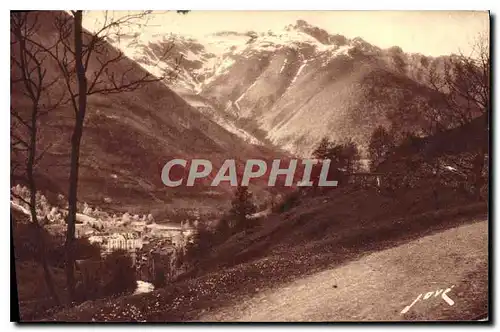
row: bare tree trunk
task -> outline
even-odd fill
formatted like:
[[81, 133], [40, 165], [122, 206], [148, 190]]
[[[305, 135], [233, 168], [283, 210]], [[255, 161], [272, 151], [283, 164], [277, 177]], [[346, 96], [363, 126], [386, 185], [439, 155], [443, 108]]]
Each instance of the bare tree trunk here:
[[60, 301], [56, 292], [51, 274], [46, 259], [46, 250], [44, 234], [41, 226], [38, 221], [36, 210], [36, 186], [34, 178], [34, 168], [36, 152], [37, 126], [37, 119], [38, 107], [37, 105], [33, 105], [31, 124], [32, 131], [30, 139], [30, 146], [27, 165], [27, 177], [30, 190], [30, 203], [29, 205], [32, 222], [37, 231], [38, 238], [40, 246], [40, 258], [44, 274], [45, 282], [49, 290], [51, 297], [53, 298], [57, 305], [60, 305]]
[[82, 36], [82, 11], [76, 11], [74, 15], [74, 32], [75, 54], [75, 62], [77, 75], [78, 89], [78, 109], [75, 115], [75, 124], [71, 140], [71, 157], [68, 202], [68, 220], [66, 242], [66, 252], [67, 256], [66, 273], [68, 290], [71, 301], [75, 298], [75, 286], [74, 265], [75, 259], [74, 254], [75, 230], [77, 206], [77, 194], [79, 171], [79, 163], [81, 139], [83, 131], [83, 126], [87, 103], [87, 80], [85, 74], [85, 68], [83, 63]]
[[[34, 170], [36, 161], [37, 147], [37, 137], [39, 109], [39, 101], [42, 89], [41, 81], [43, 81], [43, 76], [40, 71], [40, 67], [36, 68], [37, 69], [39, 84], [37, 85], [31, 76], [35, 71], [28, 68], [28, 61], [27, 57], [29, 53], [24, 36], [21, 32], [21, 26], [16, 25], [14, 29], [14, 35], [18, 38], [19, 46], [20, 62], [17, 63], [22, 72], [22, 81], [32, 101], [31, 119], [28, 127], [30, 136], [27, 143], [28, 149], [28, 154], [26, 164], [26, 175], [30, 193], [29, 205], [32, 225], [37, 229], [37, 236], [40, 246], [40, 258], [44, 273], [44, 279], [51, 296], [58, 306], [60, 303], [47, 262], [45, 240], [41, 225], [39, 224], [36, 211], [36, 195], [37, 189], [34, 177]], [[34, 59], [36, 58], [34, 54], [29, 55]], [[19, 20], [14, 23], [22, 22]]]
[[48, 289], [57, 306], [61, 305], [61, 300], [60, 300], [55, 288], [53, 280], [49, 267], [47, 260], [46, 248], [43, 230], [42, 226], [38, 224], [34, 224], [37, 230], [38, 237], [40, 240], [40, 254], [41, 262], [44, 273], [44, 278]]
[[[126, 15], [117, 19], [110, 19], [107, 15], [104, 24], [94, 33], [85, 32], [85, 42], [82, 24], [82, 18], [83, 14], [81, 10], [75, 10], [72, 17], [63, 12], [57, 19], [57, 33], [53, 45], [47, 45], [35, 38], [35, 29], [23, 37], [19, 29], [11, 31], [22, 37], [23, 42], [27, 40], [36, 51], [30, 58], [36, 64], [40, 87], [47, 70], [41, 65], [46, 55], [59, 66], [60, 76], [44, 88], [48, 89], [59, 81], [65, 84], [66, 89], [57, 104], [52, 105], [49, 109], [53, 109], [67, 102], [71, 103], [75, 118], [71, 141], [68, 199], [68, 211], [65, 250], [66, 248], [66, 274], [69, 297], [71, 301], [75, 299], [75, 234], [76, 230], [77, 196], [79, 169], [80, 149], [88, 96], [94, 94], [106, 95], [133, 91], [148, 83], [161, 82], [165, 77], [158, 77], [146, 72], [139, 77], [128, 77], [135, 67], [133, 66], [117, 77], [111, 67], [126, 59], [122, 51], [116, 50], [116, 54], [110, 56], [108, 48], [107, 37], [120, 36], [121, 32], [114, 29], [122, 24], [127, 25], [136, 24], [140, 27], [140, 21], [149, 13], [148, 11]], [[107, 54], [102, 58], [97, 59], [98, 69], [91, 74], [89, 82], [86, 76], [87, 67], [94, 53]], [[31, 90], [32, 84], [28, 84], [26, 88], [34, 102], [39, 106], [40, 94], [36, 95]], [[35, 55], [43, 53], [43, 57], [39, 61]], [[166, 50], [164, 57], [173, 48], [174, 44]], [[77, 91], [73, 91], [75, 74]], [[18, 64], [15, 58], [11, 57], [12, 63]], [[69, 40], [73, 33], [73, 43]], [[41, 87], [39, 92], [47, 92]], [[33, 70], [29, 70], [27, 74], [32, 74]], [[24, 145], [25, 142], [14, 142]], [[66, 100], [66, 92], [70, 96]], [[170, 75], [175, 73], [177, 66]], [[25, 125], [21, 118], [20, 123]], [[19, 23], [25, 24], [24, 20]], [[158, 63], [163, 60], [158, 59]]]

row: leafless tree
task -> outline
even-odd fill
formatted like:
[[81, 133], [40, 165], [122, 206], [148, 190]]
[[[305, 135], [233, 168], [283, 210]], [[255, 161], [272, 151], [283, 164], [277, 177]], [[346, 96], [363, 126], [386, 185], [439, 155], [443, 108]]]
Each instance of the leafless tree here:
[[42, 147], [39, 141], [39, 124], [40, 118], [61, 105], [65, 99], [65, 93], [52, 93], [52, 88], [57, 80], [49, 77], [44, 66], [47, 56], [43, 50], [28, 40], [37, 33], [38, 27], [37, 19], [27, 20], [30, 14], [25, 12], [14, 12], [10, 14], [11, 24], [11, 89], [15, 96], [21, 96], [24, 102], [19, 102], [14, 97], [11, 106], [11, 179], [15, 182], [26, 184], [29, 190], [29, 198], [19, 196], [17, 192], [11, 191], [11, 195], [19, 199], [29, 207], [31, 222], [38, 232], [37, 240], [40, 250], [39, 254], [43, 269], [45, 281], [51, 295], [57, 304], [60, 304], [47, 261], [47, 257], [43, 226], [37, 214], [37, 187], [35, 179], [36, 166], [50, 146]]
[[[122, 51], [111, 46], [108, 41], [118, 39], [134, 28], [140, 28], [149, 13], [148, 11], [131, 13], [116, 17], [110, 12], [103, 12], [102, 21], [97, 22], [94, 31], [88, 31], [83, 28], [82, 23], [84, 12], [76, 9], [69, 14], [64, 12], [54, 13], [53, 23], [54, 37], [49, 42], [31, 38], [30, 41], [44, 51], [58, 67], [58, 75], [65, 88], [68, 98], [68, 102], [74, 114], [74, 122], [71, 140], [70, 167], [68, 198], [68, 210], [66, 240], [66, 252], [67, 256], [66, 273], [69, 297], [75, 299], [74, 255], [75, 229], [77, 206], [77, 194], [79, 175], [81, 141], [83, 133], [85, 116], [88, 108], [88, 97], [95, 94], [106, 95], [135, 91], [150, 83], [158, 82], [174, 77], [175, 68], [164, 75], [156, 76], [147, 71], [139, 70], [139, 65], [130, 61]], [[167, 48], [163, 56], [158, 58], [158, 63], [167, 56], [171, 48]]]
[[[459, 53], [458, 55], [452, 55], [449, 60], [444, 62], [444, 72], [440, 75], [435, 68], [430, 70], [429, 79], [430, 84], [445, 105], [441, 112], [434, 112], [435, 119], [440, 122], [446, 121], [447, 127], [464, 125], [481, 115], [487, 115], [490, 105], [490, 63], [489, 40], [488, 35], [480, 35], [474, 43], [470, 54]], [[472, 184], [474, 195], [479, 198], [481, 194], [481, 190], [486, 180], [483, 174], [487, 159], [488, 147], [485, 143], [472, 157], [469, 152], [465, 158], [448, 158], [451, 162], [460, 167], [466, 174], [466, 180]], [[485, 131], [489, 130], [486, 126]]]
[[445, 107], [443, 111], [439, 114], [444, 120], [450, 121], [452, 126], [462, 125], [468, 123], [474, 118], [487, 112], [489, 107], [490, 83], [490, 64], [489, 41], [488, 37], [484, 35], [480, 35], [474, 43], [470, 54], [461, 53], [452, 55], [442, 63], [442, 70], [437, 69], [437, 62], [433, 63], [429, 71], [429, 84], [436, 91]]

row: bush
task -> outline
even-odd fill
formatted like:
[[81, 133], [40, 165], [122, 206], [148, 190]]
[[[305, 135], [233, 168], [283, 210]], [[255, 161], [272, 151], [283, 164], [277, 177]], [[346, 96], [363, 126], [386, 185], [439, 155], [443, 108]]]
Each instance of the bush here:
[[[100, 260], [101, 258], [101, 254], [100, 247], [96, 244], [92, 244], [85, 238], [76, 238], [74, 245], [74, 256], [76, 260], [87, 260], [85, 259]], [[51, 245], [47, 247], [47, 260], [51, 266], [64, 267], [66, 260], [66, 249], [63, 237], [57, 239], [53, 239]]]
[[281, 213], [285, 212], [298, 205], [301, 194], [300, 191], [296, 190], [286, 195], [281, 203], [279, 203], [274, 207], [272, 212], [277, 213]]
[[76, 288], [76, 298], [77, 302], [81, 302], [111, 296], [134, 292], [137, 286], [136, 272], [130, 256], [126, 251], [119, 250], [113, 252], [107, 256], [104, 260], [88, 259], [82, 262], [77, 265], [80, 272], [81, 276]]
[[90, 259], [99, 260], [101, 257], [101, 250], [99, 246], [100, 245], [90, 243], [88, 239], [86, 238], [79, 238], [75, 240], [75, 258], [78, 259]]
[[137, 279], [131, 256], [125, 251], [121, 250], [117, 250], [108, 255], [104, 260], [104, 267], [105, 271], [103, 271], [108, 277], [103, 288], [103, 293], [105, 296], [114, 295], [132, 292], [137, 288]]
[[194, 264], [203, 257], [208, 254], [212, 247], [214, 242], [214, 233], [204, 223], [200, 223], [197, 228], [193, 236], [191, 241], [186, 245], [184, 254], [182, 258], [184, 263], [189, 263]]
[[216, 243], [220, 243], [224, 242], [233, 234], [233, 230], [231, 228], [231, 223], [230, 218], [232, 218], [228, 215], [223, 215], [218, 222], [215, 228], [214, 235], [214, 239]]
[[232, 206], [229, 212], [231, 217], [234, 221], [232, 228], [239, 231], [252, 227], [252, 223], [248, 219], [248, 215], [256, 212], [256, 207], [253, 202], [253, 195], [246, 186], [238, 186], [234, 194], [234, 197], [231, 203]]

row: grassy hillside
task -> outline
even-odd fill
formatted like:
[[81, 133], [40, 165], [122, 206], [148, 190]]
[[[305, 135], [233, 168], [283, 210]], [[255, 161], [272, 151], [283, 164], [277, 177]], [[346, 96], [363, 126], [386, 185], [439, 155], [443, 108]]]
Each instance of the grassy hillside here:
[[328, 269], [337, 267], [375, 252], [400, 245], [430, 234], [486, 218], [487, 208], [484, 203], [467, 204], [466, 200], [449, 194], [447, 202], [441, 210], [433, 210], [432, 196], [424, 190], [401, 196], [396, 199], [384, 196], [369, 190], [346, 191], [339, 189], [314, 197], [302, 197], [298, 206], [283, 214], [278, 214], [262, 220], [252, 231], [236, 234], [225, 243], [214, 249], [212, 253], [194, 269], [166, 288], [149, 294], [118, 299], [114, 301], [100, 301], [83, 304], [78, 307], [58, 313], [50, 319], [86, 321], [104, 319], [114, 321], [146, 320], [151, 321], [182, 321], [196, 319], [204, 312], [223, 306], [229, 306], [243, 298], [257, 294], [271, 287], [279, 287], [298, 278]]

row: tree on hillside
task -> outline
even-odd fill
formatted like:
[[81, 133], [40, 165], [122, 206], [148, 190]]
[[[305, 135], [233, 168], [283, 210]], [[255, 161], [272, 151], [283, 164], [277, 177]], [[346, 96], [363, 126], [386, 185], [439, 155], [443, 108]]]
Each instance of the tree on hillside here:
[[121, 294], [135, 291], [137, 284], [136, 272], [131, 257], [128, 252], [121, 250], [116, 250], [109, 254], [104, 260], [105, 271], [103, 271], [108, 277], [106, 284], [103, 286], [104, 294], [109, 295]]
[[233, 226], [234, 229], [239, 230], [245, 229], [249, 227], [248, 215], [256, 212], [256, 207], [253, 202], [252, 195], [247, 186], [239, 185], [236, 190], [231, 205], [230, 214], [234, 220], [235, 224]]
[[[11, 190], [11, 195], [22, 201], [29, 207], [31, 222], [38, 233], [39, 250], [40, 260], [43, 268], [45, 281], [52, 297], [59, 304], [59, 299], [57, 295], [47, 261], [47, 256], [44, 232], [39, 217], [45, 217], [48, 206], [47, 202], [41, 202], [35, 178], [36, 169], [38, 164], [50, 146], [41, 146], [39, 134], [39, 122], [42, 117], [62, 104], [65, 96], [64, 92], [59, 94], [50, 90], [56, 81], [49, 77], [43, 66], [46, 59], [46, 53], [29, 40], [37, 33], [37, 21], [28, 23], [27, 18], [28, 14], [23, 12], [14, 12], [10, 14], [11, 28], [11, 92], [22, 93], [28, 103], [21, 103], [14, 97], [11, 104], [11, 180], [15, 182], [22, 182], [26, 184], [29, 190], [29, 198], [19, 196], [15, 191]], [[43, 215], [36, 212], [44, 212]]]
[[394, 66], [397, 71], [402, 74], [406, 74], [407, 65], [405, 60], [404, 57], [405, 56], [403, 50], [398, 46], [393, 46], [388, 49], [388, 52]]
[[[418, 114], [419, 118], [414, 120], [419, 121], [420, 133], [429, 136], [441, 137], [442, 133], [453, 128], [464, 127], [464, 132], [468, 132], [469, 124], [484, 118], [483, 131], [475, 129], [471, 130], [475, 135], [487, 136], [490, 86], [490, 70], [489, 41], [487, 36], [480, 36], [473, 45], [471, 54], [460, 53], [445, 57], [431, 60], [428, 67], [426, 86], [431, 88], [425, 94], [414, 98], [406, 98], [412, 103], [396, 111], [396, 119], [400, 119], [406, 114]], [[455, 175], [455, 182], [460, 182], [458, 186], [477, 199], [481, 199], [483, 191], [487, 184], [488, 162], [488, 145], [487, 140], [480, 137], [471, 136], [470, 141], [484, 141], [472, 149], [466, 150], [462, 153], [448, 152], [446, 147], [437, 147], [441, 152], [425, 158], [420, 158], [420, 170], [427, 170], [420, 172], [423, 177], [439, 185], [444, 182], [440, 177], [447, 177], [451, 173]], [[402, 141], [402, 145], [408, 152], [417, 153], [422, 153], [417, 140], [411, 138]], [[395, 128], [399, 123], [392, 121]]]
[[327, 137], [323, 137], [315, 149], [312, 154], [314, 158], [322, 160], [324, 159], [328, 159], [328, 157], [330, 146], [331, 143]]
[[[72, 11], [70, 15], [65, 12], [53, 13], [55, 33], [49, 42], [43, 42], [33, 36], [26, 39], [31, 43], [37, 46], [57, 66], [59, 82], [67, 94], [67, 101], [73, 112], [74, 120], [71, 142], [69, 186], [68, 193], [68, 209], [66, 243], [67, 243], [67, 255], [66, 274], [70, 298], [74, 297], [75, 287], [73, 247], [75, 239], [75, 228], [77, 208], [77, 193], [79, 176], [80, 156], [80, 150], [85, 118], [88, 109], [87, 102], [89, 96], [96, 95], [108, 95], [134, 91], [141, 88], [147, 84], [163, 81], [170, 72], [159, 78], [146, 71], [139, 71], [139, 65], [132, 62], [121, 51], [110, 46], [107, 40], [118, 39], [124, 35], [123, 29], [139, 28], [149, 12], [144, 12], [129, 14], [117, 17], [108, 12], [104, 13], [102, 21], [93, 31], [85, 31], [82, 26], [83, 10]], [[30, 13], [33, 18], [27, 22], [28, 26], [37, 16], [42, 14], [38, 12]], [[159, 57], [158, 62], [162, 61], [168, 54], [171, 48], [167, 48], [163, 57]]]
[[204, 223], [200, 222], [197, 226], [193, 235], [189, 242], [186, 245], [185, 250], [182, 256], [179, 260], [180, 262], [195, 265], [200, 259], [208, 254], [210, 250], [214, 243], [214, 234], [210, 228]]
[[[442, 102], [446, 105], [446, 109], [435, 116], [439, 119], [445, 119], [453, 127], [468, 124], [475, 118], [488, 112], [490, 107], [490, 62], [489, 39], [486, 34], [478, 37], [473, 45], [471, 54], [467, 55], [462, 53], [450, 57], [449, 61], [445, 62], [444, 74], [440, 75], [434, 67], [429, 73], [429, 83], [438, 94]], [[450, 157], [448, 162], [452, 162], [466, 172], [467, 181], [472, 184], [474, 196], [479, 199], [481, 195], [481, 191], [487, 181], [485, 176], [488, 156], [488, 147], [485, 143], [472, 156], [463, 158]], [[485, 120], [485, 131], [488, 131], [488, 124]]]
[[393, 136], [382, 126], [378, 126], [372, 133], [368, 149], [370, 160], [370, 168], [373, 172], [379, 164], [386, 159], [388, 155], [395, 145]]
[[470, 122], [474, 118], [487, 112], [489, 108], [490, 82], [490, 66], [489, 43], [488, 36], [483, 35], [478, 37], [472, 46], [471, 54], [466, 55], [465, 53], [454, 54], [445, 61], [442, 72], [438, 70], [435, 63], [431, 66], [428, 77], [429, 85], [437, 92], [440, 99], [446, 106], [439, 115], [445, 120], [451, 121], [450, 126], [463, 125]]
[[351, 138], [341, 145], [341, 164], [348, 174], [353, 173], [359, 171], [360, 167], [360, 160], [361, 158], [358, 146]]
[[330, 159], [330, 168], [335, 167], [333, 168], [342, 169], [349, 174], [359, 170], [360, 153], [357, 144], [352, 139], [348, 139], [343, 143], [337, 143], [333, 141], [329, 141], [327, 138], [323, 138], [313, 152], [313, 157], [320, 160]]

